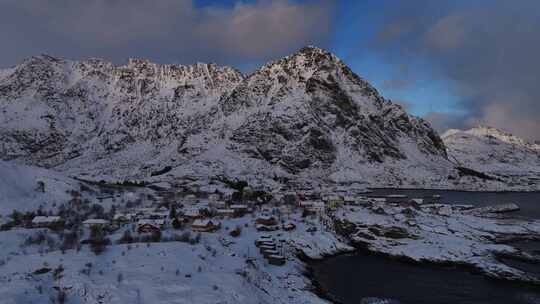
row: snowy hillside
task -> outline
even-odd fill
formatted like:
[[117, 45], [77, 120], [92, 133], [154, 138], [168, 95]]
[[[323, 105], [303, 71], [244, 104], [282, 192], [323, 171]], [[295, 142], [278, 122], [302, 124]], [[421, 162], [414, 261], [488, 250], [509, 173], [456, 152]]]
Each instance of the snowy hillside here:
[[448, 130], [442, 137], [447, 147], [450, 158], [458, 161], [461, 165], [475, 169], [479, 171], [489, 173], [510, 179], [511, 183], [522, 184], [536, 184], [540, 179], [540, 145], [529, 143], [523, 139], [497, 129], [489, 127], [478, 127], [466, 131], [456, 130]]
[[138, 179], [153, 182], [176, 180], [183, 178], [208, 179], [220, 176], [250, 180], [255, 184], [270, 185], [288, 180], [301, 184], [354, 183], [366, 186], [388, 186], [438, 188], [479, 188], [475, 179], [459, 175], [453, 163], [447, 159], [445, 144], [425, 120], [406, 113], [402, 107], [383, 98], [371, 85], [354, 73], [337, 56], [316, 47], [306, 47], [291, 55], [266, 64], [247, 77], [233, 68], [199, 63], [192, 65], [162, 65], [132, 58], [127, 65], [119, 66], [97, 59], [75, 62], [44, 55], [30, 58], [14, 68], [0, 72], [0, 158], [34, 166], [40, 166], [87, 179], [117, 181]]
[[20, 211], [34, 210], [41, 206], [49, 208], [56, 203], [63, 203], [69, 199], [69, 190], [78, 189], [79, 183], [56, 172], [40, 168], [14, 164], [9, 162], [0, 161], [0, 215], [5, 215], [16, 209]]

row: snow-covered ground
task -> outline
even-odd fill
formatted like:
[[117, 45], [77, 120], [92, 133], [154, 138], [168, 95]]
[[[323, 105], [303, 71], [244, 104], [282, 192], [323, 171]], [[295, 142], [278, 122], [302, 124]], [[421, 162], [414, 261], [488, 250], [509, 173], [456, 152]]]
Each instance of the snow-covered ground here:
[[[106, 236], [113, 242], [100, 254], [96, 256], [90, 245], [77, 246], [72, 249], [61, 249], [67, 233], [43, 229], [16, 228], [0, 232], [0, 291], [3, 303], [39, 303], [65, 295], [68, 303], [327, 303], [316, 295], [305, 273], [304, 257], [315, 259], [354, 250], [351, 245], [364, 246], [373, 251], [420, 262], [453, 263], [471, 266], [492, 277], [536, 283], [540, 282], [534, 275], [504, 264], [498, 258], [502, 256], [538, 262], [540, 258], [533, 253], [525, 252], [504, 243], [514, 239], [540, 239], [540, 222], [493, 217], [487, 209], [471, 211], [469, 207], [438, 204], [424, 204], [416, 207], [388, 203], [358, 197], [356, 205], [345, 205], [317, 215], [305, 215], [300, 207], [269, 204], [255, 207], [253, 212], [238, 218], [214, 218], [221, 222], [221, 228], [215, 232], [193, 232], [188, 223], [178, 231], [170, 226], [163, 230], [160, 242], [140, 241], [128, 244], [118, 244], [126, 231], [137, 237], [135, 223], [126, 223]], [[275, 266], [268, 263], [255, 245], [255, 240], [262, 235], [271, 235], [279, 245], [277, 250], [287, 259], [284, 266]], [[255, 219], [262, 214], [272, 214], [282, 223], [294, 223], [297, 229], [260, 232], [255, 229]], [[115, 203], [118, 212], [129, 212], [141, 207], [159, 204], [159, 199], [142, 202], [143, 206], [129, 207], [120, 200], [106, 202], [107, 209]], [[89, 238], [89, 229], [81, 226], [79, 241]], [[233, 237], [230, 232], [240, 226], [241, 233]], [[198, 206], [208, 206], [208, 201], [199, 198]], [[189, 233], [188, 239], [178, 236]], [[138, 193], [125, 194], [137, 197]]]
[[45, 208], [52, 208], [53, 205], [67, 202], [70, 196], [69, 191], [74, 190], [79, 190], [79, 183], [61, 173], [41, 168], [17, 164], [13, 162], [0, 161], [0, 215], [9, 213], [15, 209], [20, 211], [35, 210], [41, 206]]
[[[58, 249], [35, 245], [21, 246], [27, 236], [38, 232], [34, 229], [16, 229], [1, 233], [0, 244], [2, 248], [1, 262], [0, 289], [4, 303], [39, 303], [58, 296], [55, 287], [66, 291], [68, 303], [327, 303], [314, 294], [309, 279], [304, 276], [304, 264], [297, 257], [297, 252], [303, 252], [307, 257], [316, 258], [353, 249], [339, 240], [335, 234], [327, 230], [316, 218], [304, 219], [297, 212], [286, 217], [298, 225], [297, 229], [289, 232], [257, 232], [254, 227], [254, 217], [248, 216], [223, 221], [221, 230], [214, 233], [201, 233], [200, 243], [192, 244], [181, 242], [142, 243], [111, 245], [99, 256], [94, 255], [86, 245], [79, 250], [68, 250], [63, 252]], [[283, 254], [287, 259], [285, 266], [271, 266], [259, 252], [254, 241], [262, 234], [271, 235], [277, 240], [284, 240]], [[240, 237], [230, 237], [229, 232], [236, 227], [243, 227]], [[118, 239], [125, 229], [131, 229], [129, 224], [111, 236], [112, 240]], [[60, 277], [54, 277], [53, 271], [62, 264], [63, 270]], [[44, 267], [53, 269], [45, 274], [35, 274], [35, 271]], [[317, 227], [317, 233], [305, 232], [308, 227]]]

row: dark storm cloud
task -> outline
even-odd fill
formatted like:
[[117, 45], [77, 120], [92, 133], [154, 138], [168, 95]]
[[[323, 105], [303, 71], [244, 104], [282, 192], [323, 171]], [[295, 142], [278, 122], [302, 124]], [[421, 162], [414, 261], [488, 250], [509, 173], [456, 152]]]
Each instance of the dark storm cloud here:
[[[494, 1], [471, 1], [465, 2], [455, 1], [445, 7], [437, 6], [441, 1], [405, 1], [405, 8], [389, 12], [389, 18], [378, 36], [375, 48], [386, 54], [388, 60], [397, 63], [410, 63], [413, 58], [421, 58], [430, 61], [434, 69], [433, 77], [442, 77], [456, 83], [452, 93], [457, 95], [461, 101], [459, 106], [469, 113], [462, 121], [462, 126], [479, 123], [492, 125], [531, 139], [540, 139], [540, 91], [538, 87], [540, 80], [540, 1]], [[454, 120], [445, 115], [433, 115], [429, 118], [436, 123], [436, 119], [442, 119], [440, 125], [456, 124]]]
[[330, 1], [317, 1], [297, 2], [281, 0], [263, 0], [250, 3], [239, 2], [231, 7], [216, 6], [196, 7], [192, 1], [174, 0], [94, 0], [90, 1], [30, 0], [4, 0], [0, 4], [0, 39], [3, 45], [0, 49], [0, 67], [12, 66], [26, 57], [43, 53], [75, 59], [87, 57], [101, 57], [117, 62], [125, 62], [128, 57], [143, 57], [160, 62], [191, 63], [197, 61], [208, 61], [226, 64], [241, 64], [248, 66], [285, 54], [307, 44], [325, 45], [332, 21], [333, 5]]

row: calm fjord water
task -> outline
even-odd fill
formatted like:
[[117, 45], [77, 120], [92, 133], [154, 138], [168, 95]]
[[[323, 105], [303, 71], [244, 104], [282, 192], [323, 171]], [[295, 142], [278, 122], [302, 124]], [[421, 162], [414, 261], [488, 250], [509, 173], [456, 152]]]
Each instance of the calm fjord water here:
[[[334, 257], [312, 264], [314, 277], [323, 289], [344, 304], [357, 304], [368, 298], [392, 299], [397, 302], [374, 302], [372, 303], [434, 304], [540, 304], [540, 287], [534, 287], [521, 284], [490, 280], [481, 275], [460, 267], [412, 264], [364, 252]], [[404, 194], [410, 197], [420, 197], [442, 194], [441, 202], [453, 204], [471, 204], [479, 206], [504, 203], [517, 203], [522, 209], [511, 215], [532, 219], [540, 219], [540, 192], [526, 193], [492, 193], [449, 191], [376, 189], [372, 195]], [[540, 250], [540, 244], [532, 242], [517, 245], [529, 251]], [[540, 265], [512, 265], [518, 267], [534, 267]], [[536, 268], [529, 270], [535, 272]]]

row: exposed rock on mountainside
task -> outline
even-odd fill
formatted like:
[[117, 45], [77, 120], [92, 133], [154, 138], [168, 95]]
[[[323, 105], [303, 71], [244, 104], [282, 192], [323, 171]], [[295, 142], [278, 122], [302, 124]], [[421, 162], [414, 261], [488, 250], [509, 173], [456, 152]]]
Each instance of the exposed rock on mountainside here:
[[337, 57], [319, 48], [307, 47], [292, 55], [268, 64], [246, 77], [234, 69], [211, 64], [179, 65], [161, 65], [142, 60], [130, 60], [126, 66], [117, 66], [97, 59], [75, 62], [44, 56], [30, 58], [17, 67], [0, 73], [0, 157], [5, 160], [15, 159], [20, 162], [52, 168], [73, 174], [112, 179], [145, 178], [167, 166], [171, 167], [170, 176], [201, 176], [228, 175], [237, 177], [248, 176], [263, 179], [281, 177], [293, 178], [326, 179], [341, 182], [368, 182], [383, 185], [446, 185], [448, 176], [455, 173], [452, 164], [447, 161], [444, 143], [426, 121], [407, 114], [401, 107], [386, 100], [367, 82], [355, 74]]

